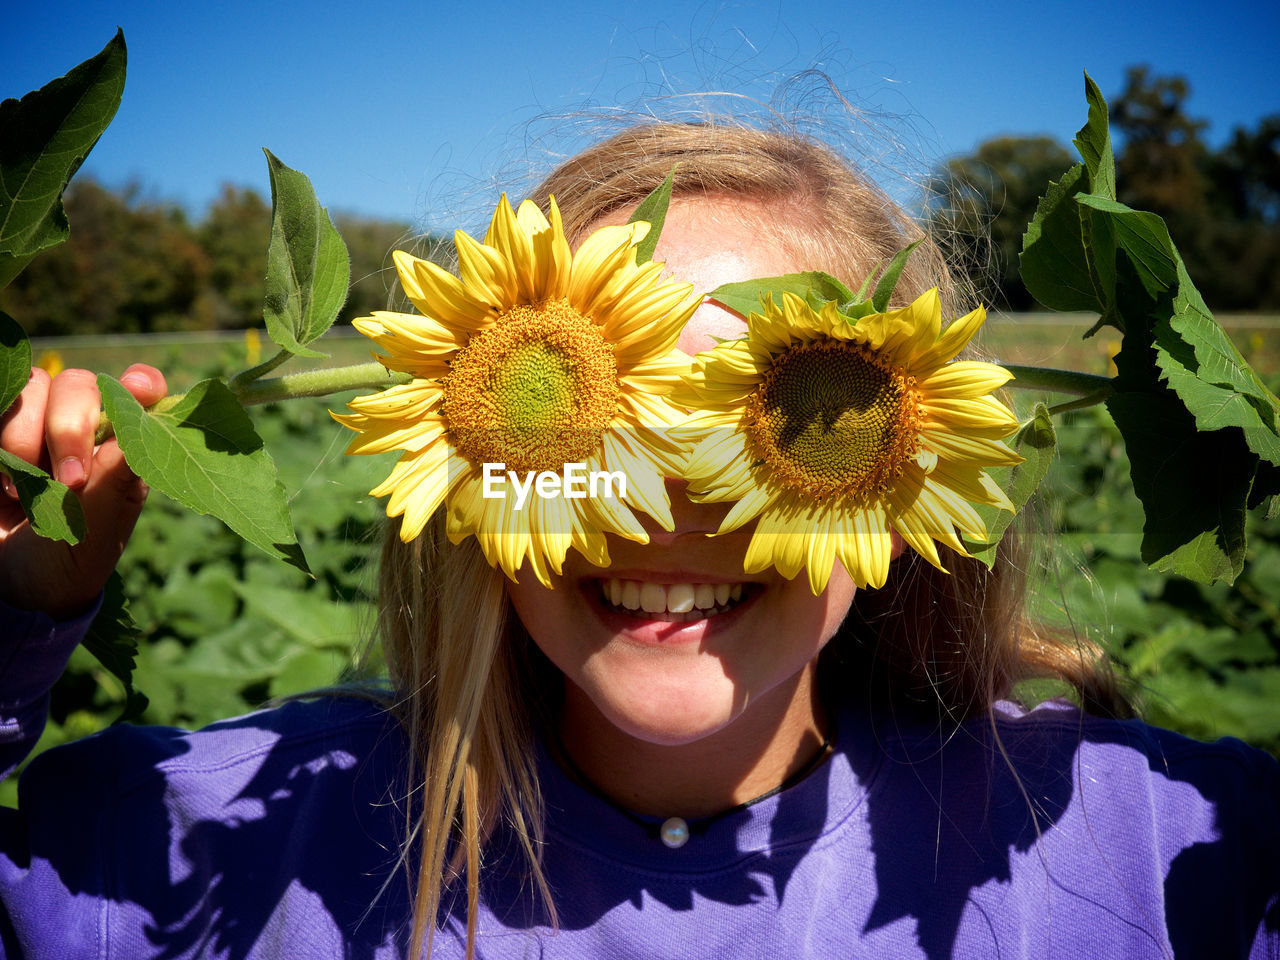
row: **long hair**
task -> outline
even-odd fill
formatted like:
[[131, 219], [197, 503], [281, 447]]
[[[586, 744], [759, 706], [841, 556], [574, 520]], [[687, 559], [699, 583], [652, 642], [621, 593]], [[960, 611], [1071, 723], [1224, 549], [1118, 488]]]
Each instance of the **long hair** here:
[[[489, 567], [473, 540], [450, 546], [439, 515], [415, 542], [403, 545], [391, 529], [383, 552], [381, 627], [386, 660], [397, 695], [395, 706], [413, 746], [408, 777], [414, 800], [406, 806], [406, 864], [417, 858], [412, 949], [429, 946], [444, 896], [466, 892], [469, 955], [472, 955], [485, 841], [500, 821], [509, 824], [527, 856], [533, 884], [555, 915], [538, 860], [542, 814], [534, 758], [535, 721], [560, 679], [530, 643], [506, 598], [502, 573]], [[673, 197], [739, 198], [754, 211], [761, 231], [809, 269], [824, 270], [856, 288], [910, 242], [920, 239], [894, 291], [897, 306], [937, 286], [947, 315], [955, 316], [965, 299], [938, 248], [899, 206], [829, 148], [804, 137], [719, 123], [641, 125], [619, 133], [563, 163], [532, 194], [545, 211], [554, 194], [571, 242], [580, 241], [603, 215], [636, 205], [674, 170]], [[1073, 687], [1086, 705], [1118, 710], [1123, 706], [1104, 664], [1092, 647], [1029, 630], [1022, 612], [1023, 571], [1020, 548], [1007, 537], [992, 569], [943, 549], [947, 575], [911, 554], [896, 561], [884, 589], [857, 592], [853, 609], [820, 661], [819, 673], [883, 678], [882, 694], [905, 701], [928, 701], [957, 722], [988, 709], [1023, 677], [1052, 675]], [[869, 673], [858, 666], [868, 655], [880, 669]]]

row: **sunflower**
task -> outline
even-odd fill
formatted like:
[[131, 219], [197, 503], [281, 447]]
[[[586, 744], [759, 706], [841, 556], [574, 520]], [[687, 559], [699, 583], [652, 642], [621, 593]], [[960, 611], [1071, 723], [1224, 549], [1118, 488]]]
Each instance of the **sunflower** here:
[[981, 307], [941, 330], [941, 306], [935, 289], [903, 309], [852, 320], [841, 315], [833, 302], [818, 309], [786, 292], [780, 303], [763, 296], [761, 311], [749, 315], [747, 336], [698, 355], [676, 399], [695, 411], [673, 435], [693, 445], [684, 472], [692, 498], [701, 502], [736, 501], [716, 533], [725, 533], [757, 520], [743, 564], [751, 574], [774, 566], [789, 579], [805, 566], [815, 595], [824, 589], [838, 558], [859, 587], [882, 587], [888, 575], [892, 531], [935, 566], [943, 570], [935, 540], [968, 557], [957, 532], [982, 543], [987, 530], [973, 503], [1013, 510], [1011, 502], [982, 468], [1021, 461], [1002, 441], [1017, 425], [1010, 411], [989, 394], [1013, 376], [993, 363], [951, 360], [975, 334], [986, 317]]
[[[387, 478], [371, 494], [388, 495], [387, 516], [402, 516], [400, 535], [406, 543], [416, 537], [442, 502], [447, 508], [447, 533], [454, 544], [474, 534], [491, 565], [499, 565], [511, 579], [526, 560], [540, 581], [549, 586], [571, 546], [597, 565], [609, 564], [605, 533], [647, 543], [647, 535], [632, 508], [640, 509], [668, 531], [674, 527], [663, 478], [677, 473], [683, 454], [665, 431], [683, 418], [666, 398], [688, 368], [689, 358], [673, 348], [681, 329], [697, 305], [691, 286], [662, 279], [662, 264], [636, 262], [635, 247], [649, 231], [646, 222], [600, 228], [572, 253], [554, 199], [549, 219], [529, 200], [513, 211], [504, 194], [495, 211], [483, 243], [457, 232], [458, 276], [400, 251], [393, 255], [402, 286], [421, 315], [383, 312], [353, 322], [384, 351], [378, 358], [388, 369], [411, 374], [412, 382], [350, 401], [350, 413], [333, 417], [358, 433], [346, 452], [358, 454], [405, 451]], [[526, 485], [523, 499], [515, 485], [549, 473], [569, 476], [569, 465], [579, 465], [580, 485], [549, 496]], [[585, 477], [620, 473], [626, 480], [586, 494]]]

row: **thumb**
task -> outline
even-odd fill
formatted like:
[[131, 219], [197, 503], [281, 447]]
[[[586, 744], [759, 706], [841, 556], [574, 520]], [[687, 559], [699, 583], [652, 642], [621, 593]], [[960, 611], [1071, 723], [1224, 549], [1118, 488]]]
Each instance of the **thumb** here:
[[90, 477], [79, 495], [86, 522], [87, 536], [75, 549], [80, 555], [78, 564], [86, 576], [101, 586], [114, 568], [130, 537], [147, 497], [148, 487], [129, 467], [117, 443], [108, 439], [96, 452]]

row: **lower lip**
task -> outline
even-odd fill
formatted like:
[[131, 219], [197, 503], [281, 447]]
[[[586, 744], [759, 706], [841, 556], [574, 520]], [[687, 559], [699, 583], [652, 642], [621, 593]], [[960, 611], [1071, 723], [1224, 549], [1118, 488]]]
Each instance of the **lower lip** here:
[[723, 630], [731, 628], [742, 615], [759, 598], [760, 590], [753, 591], [727, 611], [698, 619], [676, 622], [645, 619], [643, 611], [624, 613], [603, 603], [600, 580], [585, 580], [578, 585], [593, 612], [608, 630], [614, 635], [642, 645], [667, 647], [702, 643]]

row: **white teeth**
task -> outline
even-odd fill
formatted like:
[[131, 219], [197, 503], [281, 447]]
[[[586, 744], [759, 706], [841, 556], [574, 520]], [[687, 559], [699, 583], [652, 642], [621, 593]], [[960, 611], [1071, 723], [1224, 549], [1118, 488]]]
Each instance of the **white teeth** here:
[[660, 613], [666, 611], [667, 591], [660, 584], [645, 582], [640, 586], [640, 601], [642, 609], [650, 613]]
[[744, 584], [714, 584], [681, 582], [669, 584], [611, 578], [600, 583], [604, 601], [613, 606], [658, 615], [662, 614], [683, 615], [689, 620], [695, 615], [720, 613], [743, 598]]
[[695, 590], [693, 585], [686, 583], [679, 583], [668, 586], [666, 593], [666, 609], [673, 613], [684, 613], [693, 609], [695, 598]]

